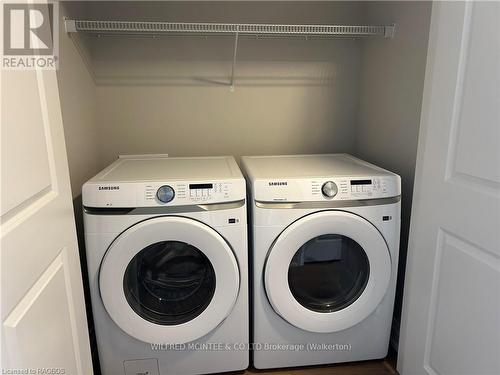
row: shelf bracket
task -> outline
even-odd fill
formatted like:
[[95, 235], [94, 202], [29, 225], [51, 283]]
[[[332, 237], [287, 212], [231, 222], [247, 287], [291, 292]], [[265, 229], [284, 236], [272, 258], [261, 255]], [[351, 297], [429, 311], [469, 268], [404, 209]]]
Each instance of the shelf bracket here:
[[69, 19], [65, 17], [64, 18], [64, 24], [66, 33], [77, 33], [76, 22], [77, 21]]
[[230, 91], [234, 93], [234, 82], [235, 70], [237, 58], [237, 54], [239, 35], [239, 26], [235, 34], [234, 44], [233, 59], [231, 72], [230, 85]]
[[389, 39], [395, 38], [394, 37], [395, 33], [395, 29], [396, 25], [394, 24], [387, 26], [384, 27], [384, 38]]

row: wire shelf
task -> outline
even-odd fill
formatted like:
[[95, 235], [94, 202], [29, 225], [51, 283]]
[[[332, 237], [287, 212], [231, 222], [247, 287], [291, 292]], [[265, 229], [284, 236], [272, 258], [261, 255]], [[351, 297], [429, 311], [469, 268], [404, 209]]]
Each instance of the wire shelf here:
[[278, 24], [245, 24], [223, 23], [191, 23], [169, 22], [146, 22], [102, 20], [77, 20], [65, 19], [65, 28], [67, 33], [86, 33], [98, 35], [117, 36], [193, 36], [230, 35], [234, 36], [234, 47], [229, 85], [234, 91], [234, 81], [237, 59], [238, 41], [240, 37], [251, 36], [258, 38], [293, 38], [302, 37], [307, 40], [336, 38], [337, 39], [356, 39], [366, 37], [374, 37], [393, 38], [395, 30], [395, 25], [304, 25]]
[[395, 25], [300, 25], [278, 24], [244, 24], [222, 23], [190, 23], [168, 22], [147, 22], [99, 20], [74, 20], [66, 19], [65, 24], [66, 32], [81, 32], [97, 34], [150, 34], [154, 35], [171, 34], [195, 35], [234, 34], [258, 36], [272, 35], [279, 36], [322, 36], [326, 37], [355, 38], [375, 36], [387, 38], [393, 38]]

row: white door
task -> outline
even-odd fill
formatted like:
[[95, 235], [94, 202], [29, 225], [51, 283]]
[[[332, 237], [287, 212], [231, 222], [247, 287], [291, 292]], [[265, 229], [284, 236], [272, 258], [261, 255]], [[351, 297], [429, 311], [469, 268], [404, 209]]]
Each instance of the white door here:
[[1, 71], [1, 300], [2, 334], [1, 367], [4, 373], [17, 368], [28, 373], [79, 374], [92, 374], [92, 367], [80, 267], [72, 205], [67, 161], [58, 90], [55, 71]]
[[402, 375], [440, 374], [495, 375], [500, 374], [500, 107], [500, 2], [435, 2], [433, 6], [419, 145], [404, 302], [398, 369]]
[[102, 262], [99, 274], [100, 293], [107, 312], [119, 327], [133, 337], [148, 343], [173, 344], [182, 344], [198, 339], [216, 328], [230, 313], [237, 299], [240, 285], [239, 271], [236, 259], [229, 245], [221, 235], [209, 226], [192, 219], [175, 216], [163, 216], [143, 221], [131, 227], [118, 236], [109, 247]]
[[391, 275], [391, 260], [388, 247], [380, 232], [368, 221], [354, 214], [341, 211], [323, 211], [305, 216], [288, 226], [278, 237], [269, 251], [265, 267], [264, 281], [267, 296], [275, 311], [290, 323], [299, 328], [312, 332], [327, 333], [339, 331], [353, 326], [363, 320], [375, 310], [386, 293]]

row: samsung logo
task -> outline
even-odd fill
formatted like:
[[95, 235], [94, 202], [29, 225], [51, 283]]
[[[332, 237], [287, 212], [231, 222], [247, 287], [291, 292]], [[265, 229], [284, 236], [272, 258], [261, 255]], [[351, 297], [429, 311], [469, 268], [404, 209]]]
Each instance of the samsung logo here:
[[275, 182], [269, 182], [269, 186], [287, 186], [287, 182], [283, 181], [279, 181]]
[[118, 186], [100, 186], [99, 185], [98, 190], [118, 190], [121, 188]]

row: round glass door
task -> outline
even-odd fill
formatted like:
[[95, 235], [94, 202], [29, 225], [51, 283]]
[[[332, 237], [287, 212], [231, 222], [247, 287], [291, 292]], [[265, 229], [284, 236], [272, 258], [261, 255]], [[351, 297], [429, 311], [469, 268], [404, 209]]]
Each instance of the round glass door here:
[[288, 271], [288, 282], [292, 294], [301, 305], [310, 310], [323, 313], [328, 313], [341, 310], [353, 303], [364, 291], [369, 277], [369, 263], [368, 258], [362, 247], [354, 240], [346, 236], [335, 234], [327, 234], [313, 238], [300, 247], [291, 260]]
[[339, 331], [350, 327], [363, 320], [374, 311], [381, 301], [388, 287], [391, 274], [391, 261], [388, 248], [380, 232], [368, 221], [356, 215], [342, 211], [323, 211], [302, 217], [285, 229], [277, 238], [269, 251], [264, 272], [265, 290], [270, 303], [276, 312], [287, 321], [296, 327], [312, 332], [326, 333]]
[[190, 321], [203, 312], [210, 302], [215, 291], [216, 281], [215, 272], [208, 258], [197, 248], [184, 242], [176, 241], [162, 241], [148, 246], [135, 255], [127, 267], [124, 277], [124, 293], [129, 304], [135, 312], [148, 321], [163, 325], [176, 325]]
[[212, 228], [195, 220], [177, 216], [165, 216], [154, 218], [137, 223], [118, 236], [109, 247], [102, 261], [99, 276], [99, 283], [101, 298], [108, 314], [121, 329], [133, 337], [148, 343], [186, 343], [197, 339], [207, 334], [220, 324], [230, 313], [236, 301], [239, 291], [240, 279], [238, 265], [232, 250], [223, 237]]

